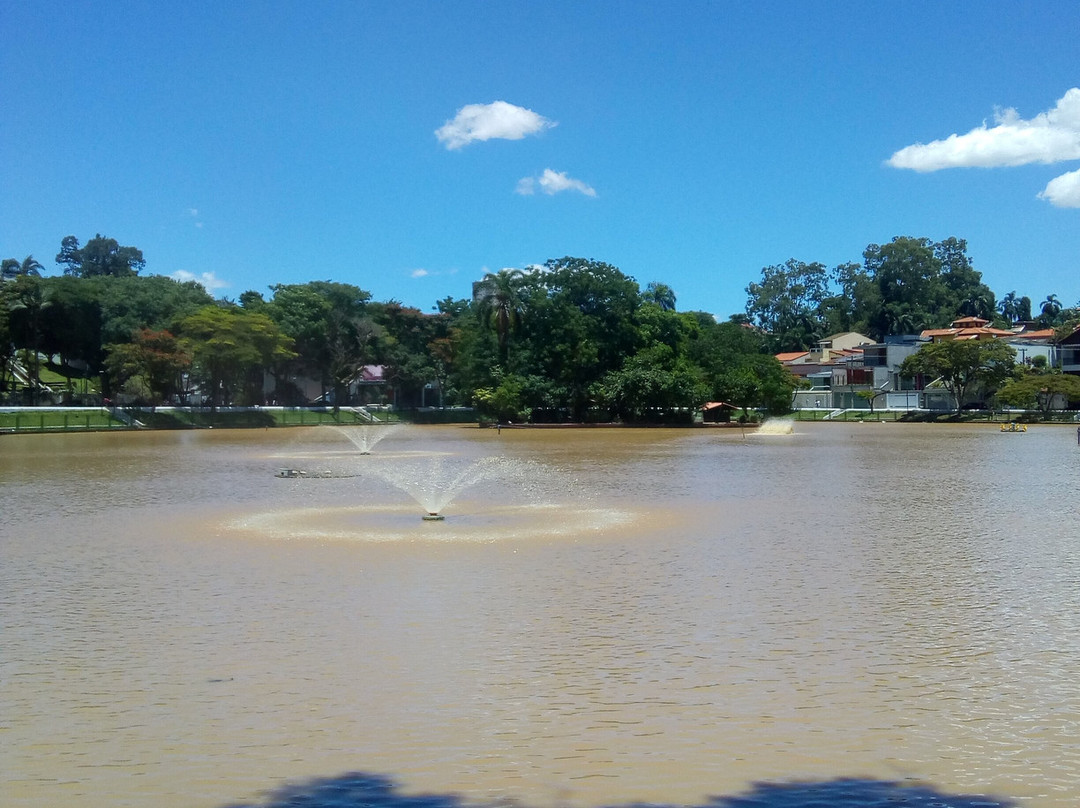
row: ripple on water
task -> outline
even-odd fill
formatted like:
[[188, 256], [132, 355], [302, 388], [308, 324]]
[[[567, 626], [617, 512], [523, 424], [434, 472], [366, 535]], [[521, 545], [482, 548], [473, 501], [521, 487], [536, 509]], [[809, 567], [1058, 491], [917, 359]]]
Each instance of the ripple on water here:
[[442, 521], [423, 521], [421, 510], [409, 505], [368, 505], [286, 509], [246, 515], [229, 523], [230, 529], [276, 539], [295, 540], [335, 540], [368, 542], [413, 541], [418, 540], [442, 542], [485, 542], [561, 536], [604, 531], [630, 524], [634, 515], [625, 510], [579, 506], [523, 504], [472, 509], [467, 505], [458, 506]]

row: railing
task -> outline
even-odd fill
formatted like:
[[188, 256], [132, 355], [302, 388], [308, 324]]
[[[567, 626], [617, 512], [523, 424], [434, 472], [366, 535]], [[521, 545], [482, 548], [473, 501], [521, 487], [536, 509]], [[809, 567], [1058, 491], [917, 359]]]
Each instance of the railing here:
[[0, 433], [33, 432], [92, 431], [97, 430], [128, 429], [132, 426], [107, 408], [83, 408], [79, 407], [61, 408], [16, 407], [0, 409]]

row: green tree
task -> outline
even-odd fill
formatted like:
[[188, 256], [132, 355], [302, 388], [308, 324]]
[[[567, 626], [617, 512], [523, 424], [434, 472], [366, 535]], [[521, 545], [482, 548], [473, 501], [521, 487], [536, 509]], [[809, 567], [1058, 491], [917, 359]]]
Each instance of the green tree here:
[[702, 370], [710, 400], [727, 402], [743, 409], [745, 414], [749, 408], [762, 407], [773, 413], [789, 412], [793, 393], [800, 383], [768, 350], [764, 338], [757, 331], [735, 322], [718, 323], [707, 313], [695, 313], [700, 331], [690, 344], [688, 355]]
[[1058, 319], [1063, 307], [1056, 294], [1050, 294], [1040, 305], [1040, 316], [1038, 320], [1041, 327], [1046, 328], [1053, 327], [1059, 324]]
[[[14, 284], [6, 283], [0, 283], [0, 394], [6, 393], [11, 385], [13, 373], [12, 363], [16, 352], [11, 324], [11, 308], [14, 303]], [[4, 396], [0, 395], [1, 402]]]
[[1019, 320], [1020, 308], [1020, 299], [1015, 291], [1010, 291], [1000, 301], [997, 308], [1004, 319], [1011, 325]]
[[[68, 400], [75, 396], [74, 379], [79, 378], [85, 381], [100, 373], [103, 354], [101, 290], [97, 279], [90, 280], [67, 276], [55, 276], [42, 280], [51, 305], [42, 312], [43, 352], [50, 357], [59, 357], [59, 363], [52, 368], [66, 377]], [[102, 379], [102, 390], [108, 395], [107, 379]]]
[[208, 305], [186, 317], [179, 323], [183, 349], [191, 354], [193, 371], [212, 407], [220, 405], [263, 403], [262, 389], [264, 374], [270, 371], [276, 363], [292, 357], [291, 341], [265, 313], [247, 312], [237, 307]]
[[51, 304], [43, 279], [33, 275], [26, 274], [17, 276], [11, 283], [11, 295], [9, 299], [9, 326], [15, 347], [23, 352], [31, 407], [39, 403], [42, 387], [40, 376], [42, 347], [45, 337], [43, 327], [44, 315]]
[[129, 396], [137, 403], [145, 403], [155, 407], [164, 403], [181, 389], [181, 374], [191, 368], [191, 357], [174, 335], [167, 331], [153, 331], [143, 327], [134, 336], [133, 341], [106, 346], [105, 366], [112, 379], [114, 389]]
[[474, 287], [474, 299], [477, 313], [483, 322], [490, 324], [496, 333], [500, 358], [504, 364], [508, 361], [510, 335], [517, 329], [522, 316], [524, 303], [522, 295], [522, 288], [526, 273], [521, 269], [504, 268], [495, 273], [487, 273]]
[[901, 366], [901, 373], [906, 376], [921, 375], [933, 381], [939, 381], [953, 397], [955, 409], [958, 413], [968, 396], [978, 388], [987, 395], [993, 395], [1002, 384], [1013, 375], [1016, 352], [1010, 345], [995, 339], [981, 340], [948, 340], [927, 344], [905, 359]]
[[1080, 378], [1048, 367], [1044, 356], [1036, 356], [1037, 362], [1033, 361], [1030, 368], [1018, 367], [1014, 376], [999, 391], [997, 395], [998, 400], [1010, 406], [1021, 408], [1038, 409], [1044, 417], [1049, 415], [1058, 401], [1064, 400], [1070, 404], [1080, 401]]
[[1029, 322], [1033, 320], [1032, 313], [1032, 302], [1030, 297], [1026, 296], [1022, 296], [1017, 303], [1017, 322]]
[[549, 408], [553, 399], [575, 420], [583, 420], [592, 403], [592, 386], [610, 371], [620, 368], [627, 357], [634, 355], [642, 344], [637, 318], [643, 304], [638, 283], [610, 264], [588, 259], [565, 257], [546, 261], [543, 271], [529, 274], [530, 285], [526, 290], [529, 315], [522, 325], [520, 356], [515, 359], [514, 367], [523, 377], [545, 379], [544, 384], [526, 384], [526, 394], [544, 394], [548, 402], [530, 399], [526, 403], [535, 410]]
[[62, 239], [60, 251], [56, 257], [56, 263], [64, 267], [64, 274], [80, 277], [113, 276], [135, 276], [146, 266], [141, 250], [134, 247], [122, 246], [114, 239], [96, 235], [82, 248], [76, 236], [68, 236]]
[[867, 319], [867, 334], [879, 340], [889, 334], [913, 333], [929, 328], [947, 326], [960, 315], [992, 319], [996, 306], [994, 293], [981, 281], [981, 274], [974, 269], [966, 251], [967, 246], [964, 240], [951, 237], [936, 243], [924, 238], [896, 237], [886, 245], [870, 244], [864, 252], [864, 274], [876, 287], [874, 306]]
[[676, 307], [676, 296], [674, 290], [666, 284], [655, 282], [649, 282], [643, 295], [644, 300], [655, 304], [665, 311], [674, 311]]
[[957, 315], [978, 317], [989, 321], [993, 319], [996, 309], [996, 299], [994, 293], [982, 282], [981, 273], [975, 270], [967, 253], [967, 244], [965, 240], [950, 237], [932, 245], [934, 256], [941, 266], [941, 280], [947, 291], [947, 297], [945, 303], [946, 313], [950, 320], [955, 319]]
[[512, 374], [506, 374], [499, 377], [495, 386], [478, 388], [473, 395], [473, 404], [482, 415], [492, 418], [500, 423], [528, 421], [530, 413], [524, 402], [524, 392], [525, 384], [522, 377]]
[[21, 275], [30, 275], [40, 277], [44, 268], [31, 254], [21, 262], [14, 258], [4, 259], [0, 265], [0, 280], [12, 280]]
[[897, 237], [887, 245], [870, 244], [864, 252], [864, 265], [878, 287], [881, 305], [870, 323], [871, 335], [878, 338], [891, 334], [901, 334], [947, 324], [946, 317], [939, 314], [946, 305], [947, 291], [940, 278], [941, 266], [928, 239]]
[[747, 286], [746, 313], [753, 323], [771, 337], [771, 347], [774, 352], [812, 348], [824, 335], [823, 307], [829, 296], [829, 277], [825, 266], [816, 262], [810, 264], [791, 258], [785, 264], [763, 267], [761, 283], [753, 282]]
[[[277, 323], [284, 334], [292, 338], [296, 356], [281, 367], [278, 374], [303, 375], [318, 379], [324, 396], [331, 391], [335, 408], [347, 403], [348, 391], [361, 366], [369, 362], [372, 356], [371, 344], [379, 330], [371, 322], [370, 293], [354, 285], [324, 281], [315, 281], [303, 284], [272, 285], [273, 299], [266, 303], [258, 293], [246, 293], [241, 296], [245, 310], [265, 313]], [[291, 392], [286, 398], [294, 397]]]
[[201, 285], [193, 281], [180, 282], [168, 277], [153, 275], [144, 276], [118, 275], [86, 279], [85, 283], [99, 290], [102, 321], [101, 325], [102, 343], [107, 344], [130, 341], [134, 333], [144, 327], [154, 330], [174, 330], [179, 320], [204, 307], [213, 303], [213, 299]]
[[620, 369], [610, 371], [594, 385], [593, 394], [598, 404], [622, 420], [634, 422], [665, 421], [682, 417], [687, 420], [707, 400], [708, 390], [700, 369], [683, 357], [677, 357], [669, 346], [661, 344], [644, 350], [627, 360]]

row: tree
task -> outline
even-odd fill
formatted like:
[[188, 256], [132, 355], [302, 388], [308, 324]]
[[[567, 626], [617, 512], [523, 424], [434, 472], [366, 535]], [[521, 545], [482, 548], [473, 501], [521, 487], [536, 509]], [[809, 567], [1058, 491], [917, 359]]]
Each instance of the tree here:
[[474, 392], [473, 403], [481, 414], [493, 418], [500, 423], [528, 420], [529, 410], [524, 403], [524, 381], [519, 375], [507, 374], [498, 378], [496, 386], [479, 388]]
[[8, 305], [10, 330], [13, 344], [24, 351], [31, 406], [37, 405], [42, 385], [40, 381], [41, 349], [44, 338], [43, 329], [43, 314], [51, 305], [42, 279], [34, 275], [24, 274], [18, 276], [11, 282], [12, 290]]
[[12, 280], [21, 275], [28, 275], [40, 277], [44, 268], [31, 254], [21, 262], [14, 258], [4, 259], [0, 265], [0, 280]]
[[1013, 374], [1016, 352], [1010, 345], [995, 339], [981, 340], [948, 340], [927, 344], [905, 359], [901, 366], [901, 374], [908, 376], [921, 375], [935, 381], [939, 381], [952, 396], [958, 413], [970, 393], [979, 388], [987, 395], [991, 395]]
[[998, 305], [997, 309], [1009, 324], [1013, 324], [1019, 320], [1020, 306], [1020, 300], [1015, 291], [1010, 291], [1001, 300]]
[[1030, 297], [1026, 296], [1022, 296], [1017, 303], [1017, 322], [1029, 322], [1033, 320], [1032, 313], [1032, 302]]
[[247, 312], [237, 307], [208, 305], [186, 317], [180, 323], [183, 349], [191, 353], [193, 370], [212, 406], [234, 404], [261, 404], [263, 376], [275, 363], [292, 357], [291, 341], [266, 314]]
[[1050, 373], [1040, 375], [1036, 373], [1008, 383], [998, 392], [998, 398], [1009, 405], [1020, 407], [1036, 406], [1044, 416], [1049, 415], [1055, 402], [1063, 398], [1070, 403], [1080, 401], [1080, 378], [1066, 374]]
[[763, 267], [761, 283], [750, 283], [746, 288], [747, 296], [746, 313], [754, 324], [771, 336], [773, 351], [810, 349], [822, 338], [824, 329], [822, 307], [829, 295], [829, 279], [825, 266], [816, 262], [808, 264], [791, 258], [785, 264]]
[[650, 282], [647, 286], [642, 298], [647, 302], [654, 303], [659, 306], [665, 311], [674, 311], [676, 307], [676, 296], [674, 290], [669, 286], [665, 284], [656, 282]]
[[948, 326], [958, 315], [977, 316], [988, 320], [992, 318], [996, 307], [994, 293], [981, 281], [981, 274], [973, 268], [964, 240], [951, 237], [936, 243], [924, 238], [896, 237], [886, 245], [870, 244], [864, 252], [864, 272], [876, 288], [876, 299], [867, 321], [867, 334], [881, 340], [885, 335], [917, 332], [927, 328]]
[[[101, 372], [103, 355], [102, 342], [102, 312], [100, 279], [83, 279], [70, 276], [52, 276], [43, 280], [50, 304], [42, 313], [42, 352], [51, 357], [59, 357], [59, 365], [53, 367], [67, 378], [67, 395], [69, 400], [75, 395], [74, 378], [86, 380]], [[109, 396], [108, 379], [102, 379], [102, 392]]]
[[342, 403], [347, 403], [349, 387], [358, 377], [363, 366], [368, 363], [372, 354], [372, 345], [381, 331], [370, 318], [357, 315], [349, 316], [337, 309], [332, 309], [327, 322], [327, 371], [333, 392], [333, 411], [337, 413]]
[[870, 244], [864, 252], [864, 264], [879, 290], [881, 305], [870, 324], [872, 335], [879, 338], [889, 334], [906, 333], [932, 326], [946, 325], [949, 315], [943, 317], [939, 314], [945, 302], [946, 290], [940, 278], [941, 262], [935, 257], [932, 244], [925, 238], [896, 237], [887, 245]]
[[988, 320], [993, 318], [996, 308], [995, 294], [982, 282], [981, 273], [975, 270], [967, 253], [966, 240], [950, 237], [932, 245], [934, 256], [941, 266], [941, 280], [948, 292], [948, 298], [945, 303], [949, 319], [954, 319], [956, 315], [973, 316]]
[[114, 389], [129, 396], [139, 403], [147, 403], [154, 407], [165, 402], [181, 388], [181, 373], [191, 368], [191, 357], [174, 335], [167, 331], [154, 331], [143, 327], [134, 336], [132, 342], [107, 345], [105, 366], [113, 381]]
[[855, 391], [857, 396], [867, 401], [870, 409], [871, 416], [873, 417], [876, 399], [884, 393], [881, 391], [869, 390]]
[[1052, 327], [1058, 324], [1058, 316], [1061, 312], [1063, 307], [1056, 294], [1050, 294], [1040, 305], [1040, 313], [1039, 322], [1042, 327]]
[[[643, 304], [638, 283], [610, 264], [589, 259], [566, 257], [545, 262], [543, 271], [529, 273], [525, 290], [529, 315], [521, 328], [522, 342], [527, 349], [515, 357], [514, 367], [523, 377], [547, 380], [542, 384], [526, 386], [526, 394], [541, 394], [558, 398], [558, 407], [568, 410], [571, 418], [582, 421], [593, 402], [591, 392], [594, 384], [610, 371], [620, 368], [627, 357], [636, 353], [641, 346], [638, 317]], [[529, 398], [526, 403], [535, 409], [548, 409], [551, 403]]]
[[[11, 325], [11, 307], [14, 302], [14, 284], [0, 283], [0, 395], [8, 390], [9, 382], [13, 375], [12, 361], [16, 352]], [[4, 398], [0, 396], [0, 402]]]
[[56, 257], [56, 263], [64, 267], [64, 274], [80, 277], [113, 276], [135, 276], [146, 266], [141, 250], [134, 247], [122, 246], [114, 239], [97, 235], [82, 248], [76, 236], [68, 236], [62, 239], [60, 251]]
[[647, 349], [628, 359], [620, 369], [611, 371], [595, 384], [592, 392], [599, 405], [607, 408], [615, 415], [623, 420], [639, 422], [668, 420], [681, 414], [688, 418], [690, 414], [706, 401], [708, 393], [701, 371], [684, 357], [677, 357], [669, 346], [660, 344]]
[[332, 390], [335, 408], [345, 402], [349, 385], [355, 379], [360, 367], [371, 360], [370, 344], [377, 330], [371, 323], [371, 313], [368, 306], [371, 294], [354, 285], [324, 281], [315, 281], [304, 284], [280, 284], [272, 286], [273, 299], [266, 303], [258, 293], [250, 292], [241, 296], [245, 310], [264, 313], [271, 317], [286, 335], [292, 338], [296, 356], [287, 363], [289, 371], [318, 378], [324, 395]]
[[508, 359], [509, 335], [516, 330], [522, 316], [523, 305], [522, 294], [522, 282], [525, 277], [524, 271], [519, 269], [505, 268], [496, 273], [487, 273], [474, 289], [474, 299], [479, 317], [494, 328], [498, 341], [500, 360], [505, 363]]
[[793, 393], [800, 383], [775, 357], [765, 351], [764, 338], [755, 330], [734, 322], [716, 323], [712, 316], [704, 313], [696, 313], [700, 333], [689, 344], [688, 355], [702, 370], [710, 400], [727, 402], [743, 409], [762, 407], [773, 413], [789, 412]]

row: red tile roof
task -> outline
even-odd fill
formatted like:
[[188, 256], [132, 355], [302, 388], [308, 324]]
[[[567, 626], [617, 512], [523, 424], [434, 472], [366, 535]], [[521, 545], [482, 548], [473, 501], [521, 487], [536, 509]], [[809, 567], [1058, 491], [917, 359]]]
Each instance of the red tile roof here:
[[795, 352], [791, 352], [779, 353], [774, 356], [782, 363], [790, 362], [808, 355], [810, 351], [797, 351]]

